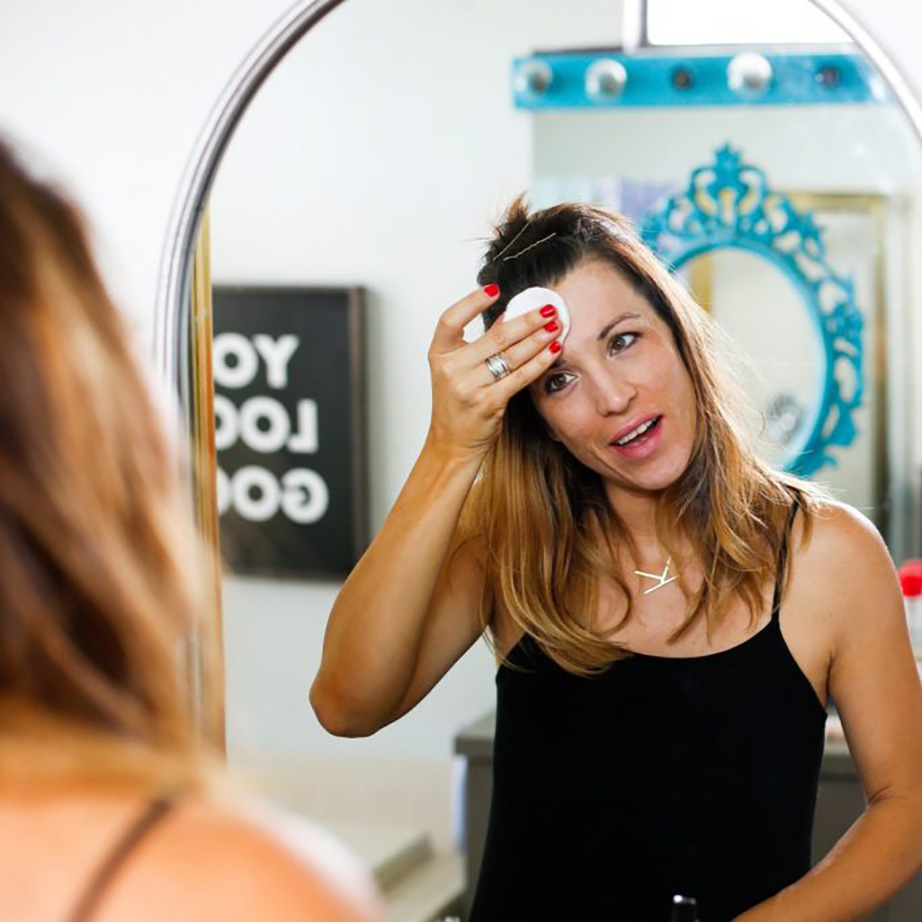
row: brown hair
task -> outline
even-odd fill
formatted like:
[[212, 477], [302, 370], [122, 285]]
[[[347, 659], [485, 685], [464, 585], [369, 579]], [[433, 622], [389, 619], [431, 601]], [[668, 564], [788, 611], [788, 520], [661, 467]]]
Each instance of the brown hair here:
[[197, 574], [204, 571], [202, 555], [180, 487], [178, 460], [173, 457], [123, 326], [94, 266], [82, 219], [65, 197], [28, 175], [4, 144], [0, 144], [0, 423], [0, 753], [0, 778], [27, 780], [42, 776], [128, 782], [148, 786], [195, 784], [200, 776], [200, 761], [183, 680], [182, 643], [205, 596]]
[[[488, 330], [516, 294], [531, 286], [551, 287], [581, 263], [598, 259], [612, 266], [642, 294], [669, 329], [694, 386], [699, 420], [690, 461], [681, 477], [657, 496], [656, 534], [666, 552], [676, 556], [667, 536], [671, 533], [687, 537], [703, 566], [705, 580], [695, 592], [680, 578], [679, 584], [689, 601], [686, 620], [669, 638], [678, 640], [699, 616], [707, 617], [709, 630], [735, 597], [745, 600], [753, 625], [761, 615], [762, 587], [773, 577], [785, 523], [795, 494], [808, 515], [805, 536], [809, 540], [810, 518], [827, 499], [823, 488], [772, 468], [760, 459], [746, 436], [726, 378], [718, 362], [718, 331], [706, 312], [637, 237], [628, 221], [613, 212], [587, 204], [561, 204], [532, 214], [521, 194], [496, 226], [477, 279], [480, 284], [498, 283], [502, 296], [482, 315]], [[606, 497], [600, 476], [580, 463], [558, 442], [550, 438], [526, 388], [515, 395], [507, 406], [501, 434], [491, 449], [462, 512], [454, 548], [476, 539], [486, 546], [486, 586], [481, 608], [482, 625], [489, 629], [494, 608], [500, 607], [518, 628], [534, 637], [557, 663], [574, 674], [594, 674], [628, 654], [594, 630], [579, 614], [596, 610], [599, 575], [607, 575], [627, 599], [626, 621], [631, 615], [631, 592], [615, 563], [619, 542], [634, 551], [630, 536]]]

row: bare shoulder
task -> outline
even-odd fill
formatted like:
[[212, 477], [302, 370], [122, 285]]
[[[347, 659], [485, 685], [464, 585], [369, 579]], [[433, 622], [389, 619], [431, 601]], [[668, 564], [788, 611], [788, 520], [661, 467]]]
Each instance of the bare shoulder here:
[[797, 516], [793, 537], [794, 559], [792, 578], [798, 587], [798, 594], [818, 616], [830, 620], [835, 647], [841, 642], [844, 630], [852, 633], [859, 625], [880, 617], [885, 609], [892, 609], [902, 618], [901, 597], [895, 570], [888, 548], [876, 527], [864, 513], [844, 503], [828, 501], [810, 515], [809, 540], [805, 540], [806, 523], [803, 516]]
[[[309, 918], [318, 922], [371, 922], [382, 918], [377, 894], [369, 877], [345, 848], [312, 823], [265, 807], [231, 808], [209, 803], [182, 804], [148, 850], [146, 883], [152, 892], [144, 907], [151, 910], [150, 918], [220, 918], [229, 922], [265, 918], [285, 922]], [[145, 885], [140, 876], [136, 878], [137, 888]], [[141, 918], [136, 909], [130, 918]], [[124, 898], [132, 896], [125, 888]]]
[[797, 553], [810, 561], [811, 565], [821, 568], [822, 575], [844, 579], [850, 583], [880, 576], [892, 572], [892, 562], [886, 545], [876, 527], [866, 515], [856, 508], [837, 501], [827, 501], [810, 514], [809, 541], [804, 541], [807, 524], [803, 516], [798, 516], [795, 524], [794, 543]]

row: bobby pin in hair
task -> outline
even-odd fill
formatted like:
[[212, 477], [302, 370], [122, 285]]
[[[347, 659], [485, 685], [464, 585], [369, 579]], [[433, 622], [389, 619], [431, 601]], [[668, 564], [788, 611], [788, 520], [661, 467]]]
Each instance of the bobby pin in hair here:
[[492, 262], [494, 262], [513, 245], [529, 226], [531, 219], [527, 219], [525, 224], [522, 228], [502, 250], [497, 253]]
[[504, 261], [517, 258], [529, 250], [538, 245], [556, 236], [556, 232], [552, 232], [552, 233], [544, 237], [524, 248], [517, 253], [503, 258]]

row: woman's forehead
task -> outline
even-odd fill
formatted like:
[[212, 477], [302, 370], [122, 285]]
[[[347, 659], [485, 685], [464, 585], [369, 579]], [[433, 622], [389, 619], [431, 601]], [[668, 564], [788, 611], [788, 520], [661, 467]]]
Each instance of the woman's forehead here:
[[638, 318], [654, 322], [657, 316], [653, 307], [645, 296], [636, 289], [635, 285], [613, 266], [599, 261], [584, 263], [574, 269], [553, 287], [565, 301], [570, 312], [574, 328], [608, 322], [621, 314], [628, 312], [635, 314]]

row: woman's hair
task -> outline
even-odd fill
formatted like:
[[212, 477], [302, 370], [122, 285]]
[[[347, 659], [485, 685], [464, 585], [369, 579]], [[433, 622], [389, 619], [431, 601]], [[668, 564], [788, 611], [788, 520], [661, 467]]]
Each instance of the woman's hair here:
[[[615, 268], [648, 302], [670, 331], [694, 388], [698, 422], [689, 465], [677, 481], [658, 494], [655, 518], [657, 538], [666, 553], [680, 559], [668, 537], [677, 534], [689, 542], [704, 569], [704, 582], [694, 593], [680, 577], [678, 582], [689, 601], [686, 620], [669, 638], [678, 639], [700, 615], [706, 617], [708, 630], [722, 618], [733, 599], [744, 599], [753, 625], [761, 614], [764, 585], [773, 578], [785, 524], [795, 494], [807, 513], [815, 512], [827, 498], [823, 488], [772, 468], [756, 455], [730, 397], [734, 389], [717, 363], [718, 331], [708, 315], [637, 237], [627, 220], [601, 207], [567, 203], [530, 214], [523, 195], [518, 196], [495, 227], [478, 276], [479, 284], [498, 283], [502, 295], [482, 316], [488, 330], [516, 294], [531, 286], [552, 287], [580, 264], [599, 260]], [[491, 628], [494, 609], [501, 609], [520, 630], [532, 636], [559, 665], [575, 674], [594, 674], [628, 654], [586, 622], [586, 613], [596, 611], [600, 576], [608, 577], [623, 593], [627, 606], [625, 620], [631, 616], [631, 593], [616, 563], [618, 546], [636, 553], [631, 537], [606, 497], [600, 475], [583, 465], [559, 442], [551, 439], [526, 387], [507, 406], [500, 435], [488, 454], [462, 512], [453, 550], [475, 540], [485, 549], [486, 584], [480, 612], [484, 628]], [[805, 538], [809, 539], [810, 518], [807, 514]]]
[[26, 781], [44, 778], [128, 783], [148, 786], [198, 784], [201, 766], [183, 674], [184, 640], [205, 597], [203, 555], [181, 489], [178, 459], [173, 456], [121, 319], [106, 292], [93, 262], [81, 217], [67, 199], [29, 175], [0, 142], [0, 594], [0, 779]]

